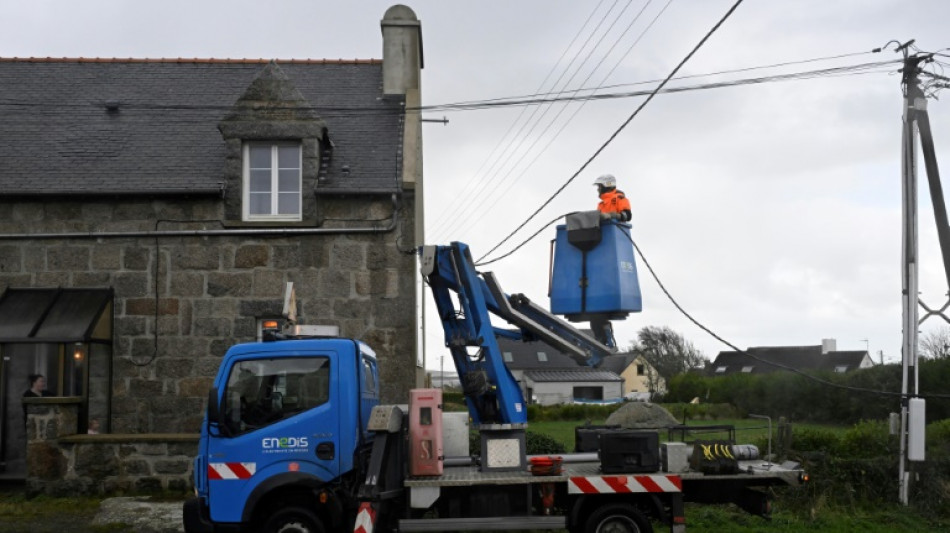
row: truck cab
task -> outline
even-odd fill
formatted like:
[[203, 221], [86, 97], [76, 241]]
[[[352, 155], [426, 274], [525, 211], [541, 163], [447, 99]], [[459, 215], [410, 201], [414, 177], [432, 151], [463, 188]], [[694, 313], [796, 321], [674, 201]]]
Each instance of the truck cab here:
[[366, 452], [372, 440], [367, 425], [372, 408], [379, 404], [379, 386], [376, 356], [370, 347], [357, 340], [292, 334], [268, 336], [274, 340], [236, 345], [227, 351], [209, 394], [208, 410], [200, 434], [199, 452], [194, 465], [194, 479], [197, 498], [185, 507], [187, 531], [267, 530], [277, 508], [314, 514], [323, 524], [342, 524], [352, 512], [348, 499], [337, 491], [342, 483], [359, 477], [360, 454]]

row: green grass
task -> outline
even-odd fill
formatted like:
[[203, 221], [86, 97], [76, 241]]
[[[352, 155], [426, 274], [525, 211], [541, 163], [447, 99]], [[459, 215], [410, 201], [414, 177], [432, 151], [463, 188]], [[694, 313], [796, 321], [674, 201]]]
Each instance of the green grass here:
[[[770, 520], [750, 515], [731, 505], [712, 505], [686, 504], [687, 531], [691, 533], [708, 533], [728, 531], [732, 533], [802, 533], [818, 531], [824, 533], [887, 533], [906, 532], [925, 533], [947, 531], [950, 523], [945, 520], [929, 520], [917, 514], [911, 509], [901, 507], [895, 504], [875, 509], [819, 509], [799, 510], [777, 509]], [[665, 531], [659, 525], [655, 531]], [[781, 506], [780, 499], [775, 505]]]
[[0, 492], [0, 529], [5, 533], [45, 533], [43, 532], [56, 533], [77, 531], [104, 532], [109, 530], [88, 526], [99, 509], [99, 499], [90, 497], [60, 497], [38, 496], [30, 499], [20, 492]]

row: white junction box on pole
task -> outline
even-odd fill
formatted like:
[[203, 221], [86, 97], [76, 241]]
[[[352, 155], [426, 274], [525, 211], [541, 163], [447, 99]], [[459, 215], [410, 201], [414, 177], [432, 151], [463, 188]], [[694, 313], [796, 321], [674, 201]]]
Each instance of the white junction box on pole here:
[[911, 461], [923, 461], [925, 458], [925, 434], [926, 418], [925, 409], [926, 401], [921, 398], [910, 398], [908, 406], [908, 441], [907, 458]]

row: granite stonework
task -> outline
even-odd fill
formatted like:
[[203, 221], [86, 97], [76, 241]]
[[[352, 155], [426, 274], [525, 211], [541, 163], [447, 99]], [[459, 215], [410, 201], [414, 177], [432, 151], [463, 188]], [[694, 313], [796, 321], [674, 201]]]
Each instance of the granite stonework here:
[[76, 434], [81, 397], [33, 398], [24, 400], [28, 410], [27, 435], [27, 467], [26, 482], [29, 492], [56, 495], [140, 493], [160, 492], [167, 493], [185, 493], [192, 488], [192, 463], [198, 447], [198, 434], [106, 434], [94, 435]]
[[[198, 433], [208, 389], [228, 346], [256, 340], [258, 319], [280, 317], [286, 282], [295, 283], [300, 323], [339, 325], [342, 335], [364, 339], [378, 353], [383, 401], [405, 403], [416, 378], [414, 314], [405, 311], [415, 307], [415, 257], [411, 254], [413, 205], [410, 197], [395, 204], [390, 197], [368, 197], [326, 200], [326, 212], [344, 223], [327, 220], [322, 228], [345, 228], [369, 217], [378, 222], [357, 224], [361, 227], [379, 227], [379, 232], [249, 236], [206, 235], [92, 238], [76, 232], [94, 233], [154, 229], [155, 221], [174, 218], [191, 222], [162, 222], [160, 230], [220, 230], [221, 203], [208, 199], [184, 199], [173, 205], [165, 201], [118, 200], [91, 210], [78, 201], [66, 199], [34, 205], [35, 210], [18, 210], [13, 200], [0, 200], [0, 211], [14, 214], [0, 218], [1, 234], [70, 232], [60, 238], [10, 240], [3, 243], [0, 264], [0, 294], [8, 287], [58, 287], [111, 288], [115, 290], [111, 433]], [[55, 214], [61, 211], [81, 214], [81, 219], [65, 221]], [[396, 225], [388, 227], [395, 208]]]

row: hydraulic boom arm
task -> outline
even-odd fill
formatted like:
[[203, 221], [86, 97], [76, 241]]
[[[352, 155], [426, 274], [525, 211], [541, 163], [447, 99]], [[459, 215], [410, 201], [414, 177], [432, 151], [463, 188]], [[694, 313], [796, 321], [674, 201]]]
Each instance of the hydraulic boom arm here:
[[[526, 407], [521, 389], [505, 364], [495, 336], [529, 340], [542, 340], [570, 355], [580, 362], [593, 366], [613, 350], [560, 318], [533, 303], [522, 294], [506, 295], [491, 272], [481, 273], [476, 271], [468, 246], [457, 241], [445, 246], [423, 246], [422, 251], [422, 273], [431, 288], [445, 335], [445, 343], [451, 352], [474, 424], [522, 424], [527, 422]], [[519, 329], [515, 330], [498, 329], [492, 325], [489, 313], [495, 314]]]

